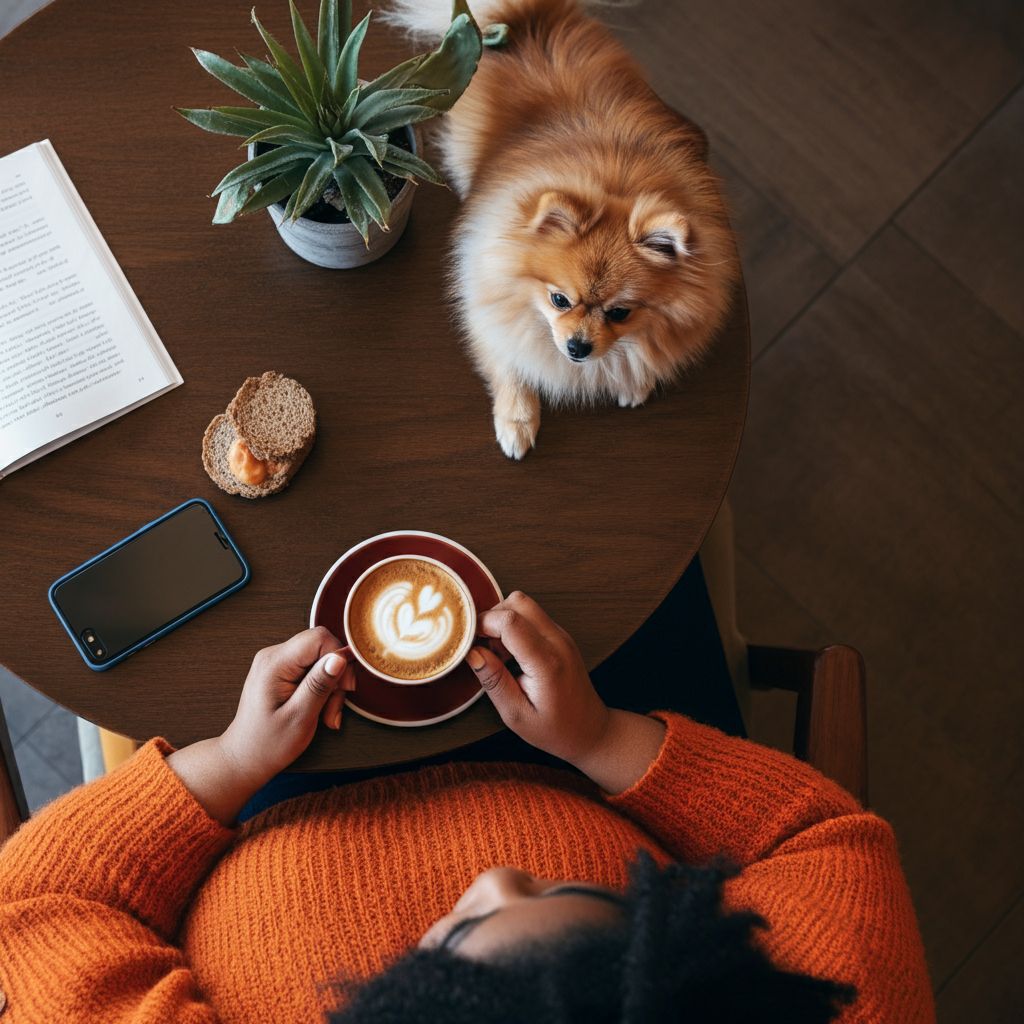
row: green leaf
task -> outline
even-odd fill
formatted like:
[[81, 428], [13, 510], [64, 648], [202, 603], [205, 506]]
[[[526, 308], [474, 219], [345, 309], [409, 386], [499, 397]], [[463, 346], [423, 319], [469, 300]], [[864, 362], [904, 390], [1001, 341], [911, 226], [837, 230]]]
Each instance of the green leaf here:
[[352, 175], [346, 167], [342, 166], [334, 170], [334, 178], [341, 192], [346, 211], [352, 224], [359, 232], [363, 238], [365, 244], [368, 248], [369, 242], [369, 218], [364, 205], [364, 195]]
[[391, 131], [396, 128], [420, 122], [438, 116], [438, 111], [432, 107], [420, 105], [411, 105], [394, 108], [364, 124], [360, 127], [366, 132], [372, 134], [378, 134]]
[[352, 112], [351, 123], [355, 126], [361, 126], [392, 109], [403, 106], [416, 105], [429, 105], [428, 100], [447, 94], [447, 90], [431, 90], [415, 87], [413, 88], [400, 88], [379, 90], [369, 97], [361, 98]]
[[318, 153], [306, 147], [292, 145], [278, 147], [259, 155], [235, 168], [224, 177], [211, 194], [215, 196], [227, 189], [233, 188], [241, 184], [251, 185], [282, 173], [300, 160], [308, 164], [312, 162], [318, 157]]
[[270, 142], [287, 141], [304, 144], [311, 148], [324, 149], [326, 145], [322, 136], [290, 125], [276, 125], [257, 132], [246, 139], [242, 144], [243, 146], [259, 142]]
[[387, 222], [391, 209], [391, 202], [383, 183], [377, 173], [364, 158], [349, 160], [345, 165], [368, 200], [365, 205], [367, 212], [385, 232], [389, 230]]
[[414, 74], [430, 54], [420, 54], [398, 65], [382, 74], [362, 88], [361, 96], [365, 98], [384, 88], [397, 88], [405, 84]]
[[371, 136], [356, 128], [346, 133], [342, 141], [356, 146], [358, 142], [362, 155], [370, 156], [380, 166], [387, 150], [387, 135]]
[[321, 0], [318, 23], [318, 51], [330, 79], [337, 64], [341, 48], [350, 28], [351, 16], [351, 0], [346, 0], [340, 12], [337, 0]]
[[482, 52], [481, 33], [464, 0], [456, 0], [453, 4], [453, 19], [437, 50], [428, 55], [405, 84], [433, 88], [448, 89], [448, 95], [424, 102], [441, 112], [450, 109], [465, 90], [474, 74]]
[[289, 196], [300, 186], [305, 174], [305, 168], [298, 168], [284, 173], [263, 184], [258, 190], [253, 191], [237, 213], [238, 216], [263, 209]]
[[248, 186], [240, 185], [221, 193], [212, 221], [215, 224], [223, 224], [232, 222], [241, 212], [248, 195]]
[[315, 97], [308, 91], [308, 84], [301, 68], [270, 32], [265, 29], [259, 21], [253, 8], [251, 15], [252, 20], [269, 50], [277, 71], [293, 99], [311, 123], [317, 124]]
[[193, 48], [192, 51], [200, 65], [215, 78], [244, 97], [264, 107], [271, 108], [279, 106], [280, 98], [275, 92], [265, 86], [250, 69], [237, 67], [226, 60], [211, 52]]
[[302, 112], [284, 83], [277, 69], [267, 62], [245, 54], [240, 54], [241, 58], [261, 83], [277, 97], [277, 103], [269, 106], [273, 106], [279, 109], [286, 109], [291, 113], [302, 116]]
[[334, 170], [332, 154], [324, 152], [308, 168], [298, 188], [293, 192], [285, 211], [286, 216], [294, 221], [301, 217], [321, 196]]
[[258, 107], [234, 106], [217, 106], [210, 109], [216, 112], [241, 120], [246, 120], [258, 127], [274, 127], [284, 124], [306, 131], [310, 131], [310, 125], [304, 118], [287, 114], [281, 111], [263, 109]]
[[331, 88], [335, 99], [339, 101], [342, 96], [348, 97], [358, 84], [358, 61], [360, 49], [367, 30], [372, 11], [369, 12], [352, 31], [346, 41], [340, 55], [331, 83]]
[[293, 0], [289, 1], [293, 31], [304, 71], [309, 85], [311, 95], [318, 103], [322, 101], [327, 82], [327, 73], [316, 46]]
[[215, 110], [205, 109], [173, 108], [190, 123], [212, 133], [245, 137], [250, 136], [255, 126], [252, 120], [229, 116]]
[[334, 166], [336, 167], [343, 163], [353, 151], [353, 146], [336, 142], [333, 138], [328, 138], [334, 159]]
[[386, 147], [386, 153], [383, 163], [383, 169], [399, 177], [405, 177], [410, 179], [417, 178], [439, 185], [445, 185], [443, 178], [427, 163], [415, 155], [397, 146], [390, 144]]

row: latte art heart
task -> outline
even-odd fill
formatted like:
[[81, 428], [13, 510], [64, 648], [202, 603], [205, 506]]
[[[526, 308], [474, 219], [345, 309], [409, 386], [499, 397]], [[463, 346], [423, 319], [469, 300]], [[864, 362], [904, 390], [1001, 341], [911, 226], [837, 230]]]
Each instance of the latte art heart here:
[[422, 587], [414, 598], [414, 583], [404, 580], [392, 584], [381, 591], [373, 607], [373, 627], [384, 653], [410, 660], [419, 660], [437, 653], [446, 645], [453, 632], [454, 620], [452, 610], [446, 605], [442, 605], [443, 597], [429, 584]]
[[391, 678], [415, 682], [438, 676], [450, 670], [465, 653], [468, 638], [473, 628], [472, 610], [463, 586], [455, 576], [438, 564], [413, 557], [403, 557], [386, 561], [367, 574], [351, 597], [347, 614], [346, 629], [351, 643], [369, 666]]

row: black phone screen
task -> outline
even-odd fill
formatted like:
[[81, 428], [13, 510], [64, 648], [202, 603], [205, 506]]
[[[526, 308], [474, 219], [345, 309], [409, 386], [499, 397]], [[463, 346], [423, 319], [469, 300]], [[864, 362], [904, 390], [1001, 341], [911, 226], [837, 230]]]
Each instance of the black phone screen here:
[[158, 522], [55, 587], [52, 598], [94, 663], [108, 663], [114, 658], [241, 582], [247, 570], [205, 505], [196, 501]]

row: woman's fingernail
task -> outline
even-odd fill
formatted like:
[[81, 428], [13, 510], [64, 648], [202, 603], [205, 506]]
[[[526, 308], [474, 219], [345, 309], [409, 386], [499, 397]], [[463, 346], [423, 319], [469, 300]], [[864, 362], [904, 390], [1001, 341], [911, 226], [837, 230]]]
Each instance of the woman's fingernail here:
[[341, 724], [342, 718], [342, 713], [339, 709], [334, 716], [332, 722], [332, 726], [335, 730], [339, 729]]
[[324, 671], [330, 676], [335, 677], [339, 676], [344, 669], [346, 664], [345, 660], [342, 656], [335, 654], [331, 654], [326, 660], [324, 664]]
[[352, 674], [346, 678], [343, 684], [343, 690], [350, 692], [355, 690], [357, 686], [357, 681], [354, 674]]
[[478, 671], [484, 667], [485, 663], [485, 659], [481, 651], [476, 648], [472, 648], [468, 654], [466, 659], [471, 669]]

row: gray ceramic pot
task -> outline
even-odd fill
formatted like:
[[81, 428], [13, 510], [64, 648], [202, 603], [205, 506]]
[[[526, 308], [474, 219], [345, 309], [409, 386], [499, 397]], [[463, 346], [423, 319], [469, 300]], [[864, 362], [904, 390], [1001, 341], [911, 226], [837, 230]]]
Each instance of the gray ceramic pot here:
[[[407, 181], [393, 201], [389, 221], [390, 231], [384, 232], [374, 222], [370, 223], [368, 247], [352, 223], [323, 223], [303, 217], [293, 222], [285, 220], [283, 207], [275, 203], [267, 209], [282, 239], [300, 257], [318, 266], [333, 269], [345, 269], [361, 266], [379, 259], [396, 244], [406, 227], [416, 187], [415, 183]], [[417, 154], [418, 148], [415, 132], [409, 131], [412, 138], [412, 152]], [[251, 144], [249, 148], [249, 159], [256, 155], [255, 145]]]

